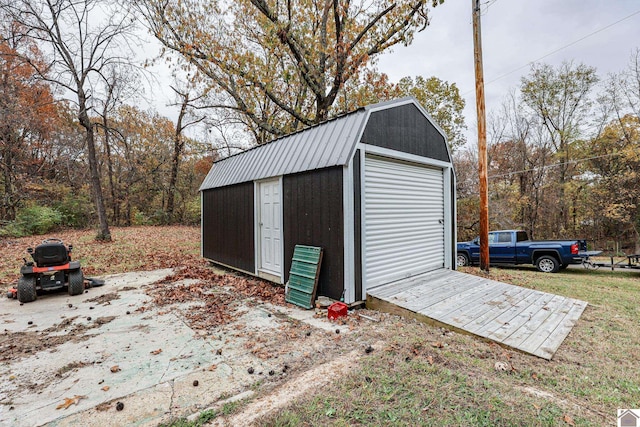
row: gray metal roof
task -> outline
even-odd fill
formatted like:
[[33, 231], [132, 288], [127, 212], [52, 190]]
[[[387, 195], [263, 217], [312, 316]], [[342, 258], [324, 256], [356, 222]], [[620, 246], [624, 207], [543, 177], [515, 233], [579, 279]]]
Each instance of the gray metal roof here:
[[362, 109], [355, 112], [317, 125], [221, 160], [214, 164], [200, 187], [200, 191], [208, 189], [316, 169], [339, 165], [344, 165], [348, 163], [362, 126], [366, 118], [366, 112]]
[[354, 153], [356, 145], [371, 111], [388, 108], [407, 103], [415, 103], [430, 121], [429, 116], [414, 98], [409, 97], [368, 106], [347, 114], [275, 140], [221, 160], [214, 164], [200, 187], [200, 191], [246, 182], [322, 168], [347, 164]]

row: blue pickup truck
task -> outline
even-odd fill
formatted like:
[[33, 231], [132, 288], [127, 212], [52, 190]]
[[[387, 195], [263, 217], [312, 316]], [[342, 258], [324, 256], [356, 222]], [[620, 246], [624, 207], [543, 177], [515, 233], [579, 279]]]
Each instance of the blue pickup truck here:
[[[507, 264], [511, 265], [526, 264], [534, 264], [539, 271], [549, 273], [555, 273], [571, 264], [581, 264], [584, 258], [588, 256], [586, 240], [570, 240], [536, 241], [530, 240], [526, 232], [519, 230], [501, 230], [489, 233], [489, 248], [490, 264], [495, 265]], [[457, 244], [457, 266], [479, 264], [479, 237], [470, 242], [461, 242]]]

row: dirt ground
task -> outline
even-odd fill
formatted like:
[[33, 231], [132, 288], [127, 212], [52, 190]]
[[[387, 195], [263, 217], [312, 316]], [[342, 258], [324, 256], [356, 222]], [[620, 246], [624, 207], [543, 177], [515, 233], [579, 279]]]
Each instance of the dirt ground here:
[[[88, 289], [84, 295], [71, 297], [64, 293], [40, 295], [34, 303], [22, 304], [15, 300], [3, 299], [0, 303], [0, 320], [4, 330], [0, 338], [0, 425], [13, 426], [53, 425], [58, 426], [150, 426], [195, 414], [234, 396], [246, 397], [259, 390], [268, 390], [302, 375], [304, 385], [318, 385], [349, 367], [376, 338], [376, 323], [354, 312], [337, 323], [328, 321], [325, 311], [303, 310], [285, 303], [283, 289], [257, 280], [203, 267], [174, 270], [169, 269], [107, 276], [103, 287]], [[264, 414], [266, 408], [278, 408], [276, 393], [261, 410], [248, 412]], [[280, 399], [287, 403], [291, 397], [291, 387]], [[370, 312], [368, 317], [378, 320], [386, 316]], [[300, 393], [305, 387], [291, 386]]]

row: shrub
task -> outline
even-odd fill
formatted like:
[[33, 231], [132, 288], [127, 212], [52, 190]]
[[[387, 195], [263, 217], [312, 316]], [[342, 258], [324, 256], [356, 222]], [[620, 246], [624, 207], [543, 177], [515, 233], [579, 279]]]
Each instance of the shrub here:
[[62, 215], [62, 225], [74, 228], [85, 228], [89, 227], [94, 216], [94, 209], [93, 204], [89, 197], [83, 193], [75, 194], [67, 193], [62, 200], [55, 205], [55, 209]]
[[6, 223], [0, 230], [0, 237], [19, 237], [36, 234], [37, 235], [45, 234], [58, 228], [62, 223], [62, 216], [60, 212], [52, 208], [44, 206], [31, 205], [18, 210], [16, 220]]
[[59, 227], [62, 223], [62, 216], [60, 212], [50, 207], [33, 205], [20, 210], [17, 215], [16, 221], [19, 226], [27, 235], [40, 234], [45, 234]]
[[198, 197], [195, 197], [186, 203], [183, 221], [182, 221], [184, 225], [199, 225], [201, 221], [201, 203], [199, 195]]

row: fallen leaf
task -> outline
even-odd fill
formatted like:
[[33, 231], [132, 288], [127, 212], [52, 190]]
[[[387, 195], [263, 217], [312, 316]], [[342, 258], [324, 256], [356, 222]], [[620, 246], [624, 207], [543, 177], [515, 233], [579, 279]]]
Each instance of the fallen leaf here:
[[77, 395], [76, 395], [72, 398], [64, 398], [64, 402], [60, 404], [56, 407], [56, 410], [62, 409], [66, 409], [72, 405], [77, 405], [80, 400], [83, 399], [87, 398], [87, 396]]
[[109, 386], [105, 386], [100, 389], [106, 392], [111, 388]]
[[567, 424], [573, 426], [575, 426], [575, 422], [574, 421], [570, 416], [565, 414], [563, 417], [563, 421]]
[[536, 373], [532, 373], [531, 376], [532, 379], [537, 380], [538, 380], [538, 377]]
[[444, 346], [445, 345], [441, 342], [434, 342], [436, 343], [431, 343], [432, 347], [437, 348], [443, 348]]
[[213, 371], [217, 369], [217, 365], [216, 364], [212, 364], [208, 369], [209, 371]]
[[428, 356], [428, 362], [431, 366], [432, 365], [434, 364], [434, 360], [432, 356], [430, 356], [432, 355]]
[[121, 371], [121, 370], [118, 365], [115, 365], [110, 368], [110, 369], [112, 373], [116, 373], [120, 371]]
[[162, 349], [158, 349], [150, 352], [151, 354], [156, 355], [160, 354], [162, 351]]

